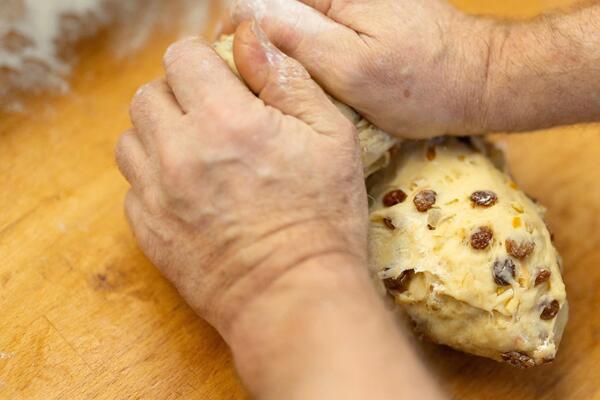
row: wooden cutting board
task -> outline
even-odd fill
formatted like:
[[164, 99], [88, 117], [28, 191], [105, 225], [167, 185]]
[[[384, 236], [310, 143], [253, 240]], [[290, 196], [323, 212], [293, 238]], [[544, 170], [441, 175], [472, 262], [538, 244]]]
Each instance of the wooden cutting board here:
[[[125, 222], [121, 205], [127, 186], [118, 174], [112, 158], [117, 135], [128, 127], [127, 105], [137, 86], [161, 74], [161, 56], [174, 35], [158, 31], [143, 50], [126, 60], [117, 60], [107, 47], [102, 34], [80, 46], [82, 60], [71, 78], [72, 92], [60, 97], [46, 95], [30, 99], [27, 114], [0, 116], [0, 399], [232, 399], [247, 398], [235, 374], [228, 350], [216, 333], [190, 310], [173, 289], [140, 253]], [[506, 143], [512, 172], [525, 190], [549, 207], [548, 219], [566, 263], [565, 277], [571, 306], [571, 317], [559, 355], [555, 364], [525, 371], [431, 345], [421, 345], [429, 364], [455, 399], [530, 400], [600, 400], [600, 314], [595, 310], [600, 301], [600, 125], [586, 125], [536, 133], [499, 137]], [[570, 1], [478, 0], [455, 1], [469, 12], [488, 12], [517, 17], [534, 15], [546, 7], [566, 4]]]

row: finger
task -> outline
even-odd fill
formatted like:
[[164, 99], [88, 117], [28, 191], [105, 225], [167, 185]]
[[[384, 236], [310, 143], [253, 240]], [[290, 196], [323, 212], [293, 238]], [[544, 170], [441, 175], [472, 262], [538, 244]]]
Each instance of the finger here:
[[124, 207], [127, 220], [141, 249], [148, 259], [164, 274], [167, 279], [173, 281], [177, 271], [168, 267], [172, 254], [168, 245], [155, 230], [157, 226], [166, 229], [166, 224], [164, 219], [156, 220], [156, 214], [150, 211], [138, 193], [130, 189], [126, 194]]
[[295, 60], [285, 55], [270, 43], [256, 22], [244, 22], [237, 28], [234, 44], [234, 57], [238, 70], [248, 85], [265, 103], [274, 107], [286, 114], [298, 118], [312, 127], [318, 132], [332, 135], [340, 132], [340, 126], [346, 127], [348, 122], [322, 90], [311, 78], [307, 71]]
[[153, 147], [153, 136], [161, 127], [172, 126], [174, 122], [183, 116], [183, 112], [176, 100], [171, 90], [164, 79], [158, 79], [139, 88], [132, 100], [130, 106], [130, 118], [135, 129], [146, 149], [149, 150]]
[[156, 265], [161, 261], [157, 259], [157, 241], [155, 235], [148, 229], [147, 222], [150, 217], [146, 211], [142, 200], [136, 192], [130, 189], [126, 194], [124, 208], [126, 217], [136, 239], [140, 247], [146, 256]]
[[232, 9], [232, 19], [234, 23], [238, 24], [245, 20], [257, 19], [273, 44], [291, 57], [297, 59], [320, 84], [328, 91], [332, 93], [338, 93], [344, 90], [344, 83], [351, 72], [355, 61], [366, 46], [356, 31], [334, 21], [308, 5], [294, 0], [237, 0]]
[[134, 189], [140, 191], [145, 185], [146, 179], [144, 173], [148, 171], [148, 157], [140, 140], [133, 129], [131, 129], [122, 134], [117, 144], [115, 151], [115, 158], [119, 169], [121, 173]]
[[[362, 32], [368, 30], [369, 26], [364, 24], [373, 20], [370, 18], [364, 18], [368, 15], [370, 16], [377, 15], [381, 16], [388, 15], [391, 10], [389, 0], [320, 0], [297, 0], [313, 8], [329, 18], [358, 32]], [[359, 22], [365, 21], [362, 26]]]
[[232, 72], [226, 64], [208, 44], [204, 43], [198, 36], [181, 40], [171, 45], [165, 54], [164, 59], [167, 81], [174, 93], [175, 97], [186, 113], [195, 110], [199, 110], [208, 102], [224, 98], [228, 100], [228, 104], [246, 104], [250, 101], [256, 101], [246, 87]]
[[233, 22], [230, 15], [226, 14], [221, 18], [220, 23], [220, 29], [218, 32], [219, 36], [218, 34], [217, 38], [221, 35], [227, 35], [235, 33], [236, 27]]

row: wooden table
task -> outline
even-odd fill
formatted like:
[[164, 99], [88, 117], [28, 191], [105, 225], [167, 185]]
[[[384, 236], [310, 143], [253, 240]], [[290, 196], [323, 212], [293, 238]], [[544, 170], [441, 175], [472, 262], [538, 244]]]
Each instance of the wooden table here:
[[[61, 97], [46, 95], [30, 100], [27, 114], [0, 116], [0, 399], [237, 399], [246, 397], [234, 372], [227, 348], [215, 332], [189, 309], [174, 290], [139, 252], [123, 217], [122, 202], [127, 185], [116, 170], [112, 153], [118, 134], [128, 127], [127, 103], [137, 86], [161, 74], [161, 55], [174, 35], [158, 31], [145, 48], [126, 60], [117, 60], [106, 46], [102, 34], [81, 46], [82, 59], [71, 78], [72, 92]], [[600, 344], [600, 315], [595, 308], [600, 302], [600, 126], [591, 125], [557, 129], [549, 132], [506, 136], [509, 158], [515, 177], [526, 190], [549, 207], [548, 219], [556, 234], [556, 243], [565, 260], [565, 273], [572, 313], [559, 356], [554, 364], [524, 372], [491, 361], [460, 354], [444, 348], [423, 344], [423, 350], [432, 369], [436, 370], [446, 388], [458, 399], [534, 399], [587, 400], [600, 399]], [[471, 12], [490, 11], [514, 16], [533, 15], [545, 6], [563, 4], [568, 1], [464, 0], [455, 1]]]

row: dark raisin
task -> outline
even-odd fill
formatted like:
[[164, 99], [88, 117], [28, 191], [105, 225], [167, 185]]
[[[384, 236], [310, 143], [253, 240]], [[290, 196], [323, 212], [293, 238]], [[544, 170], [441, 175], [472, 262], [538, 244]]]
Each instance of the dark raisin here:
[[496, 193], [492, 191], [486, 190], [481, 191], [476, 191], [471, 194], [470, 198], [474, 206], [489, 207], [493, 206], [498, 200]]
[[545, 306], [540, 315], [541, 320], [550, 320], [554, 318], [556, 316], [560, 309], [560, 305], [558, 301], [554, 300]]
[[461, 143], [467, 146], [472, 148], [473, 147], [473, 143], [471, 137], [467, 136], [458, 136], [456, 139]]
[[529, 356], [523, 353], [515, 351], [503, 353], [501, 355], [502, 360], [514, 367], [520, 368], [524, 369], [533, 367], [536, 365], [534, 360]]
[[388, 229], [393, 230], [395, 229], [395, 226], [390, 218], [384, 218], [383, 221], [384, 224]]
[[413, 277], [415, 273], [414, 269], [403, 270], [400, 275], [394, 278], [388, 278], [384, 279], [384, 283], [387, 289], [390, 291], [401, 293], [407, 290], [409, 284]]
[[422, 190], [417, 194], [413, 200], [413, 202], [419, 212], [425, 212], [432, 208], [436, 201], [437, 197], [437, 193], [432, 190]]
[[493, 232], [489, 227], [485, 226], [480, 226], [471, 236], [470, 241], [471, 245], [474, 249], [481, 250], [487, 248], [489, 244], [493, 238]]
[[537, 286], [549, 280], [551, 276], [551, 271], [547, 269], [544, 268], [539, 271], [535, 279], [535, 283], [534, 286]]
[[384, 206], [389, 207], [391, 207], [397, 204], [404, 202], [407, 197], [406, 193], [403, 191], [399, 189], [398, 189], [390, 192], [389, 192], [384, 196], [383, 201]]
[[518, 259], [523, 259], [531, 254], [534, 250], [535, 246], [535, 242], [531, 241], [526, 241], [519, 244], [515, 240], [507, 239], [505, 244], [507, 252], [512, 256]]
[[426, 156], [427, 160], [432, 161], [436, 158], [436, 150], [435, 146], [431, 146], [427, 148]]
[[496, 260], [493, 264], [493, 277], [496, 284], [500, 286], [508, 286], [515, 277], [515, 264], [511, 259], [507, 258], [503, 260]]
[[428, 231], [429, 230], [434, 230], [437, 228], [431, 225], [432, 224], [427, 224]]

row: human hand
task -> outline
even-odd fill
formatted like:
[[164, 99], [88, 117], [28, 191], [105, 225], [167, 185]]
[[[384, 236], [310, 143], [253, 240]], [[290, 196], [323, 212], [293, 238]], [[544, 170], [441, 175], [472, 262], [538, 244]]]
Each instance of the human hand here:
[[130, 112], [134, 128], [122, 136], [116, 150], [118, 165], [132, 187], [126, 198], [126, 214], [143, 251], [177, 288], [190, 305], [228, 338], [229, 330], [237, 316], [276, 281], [307, 263], [333, 255], [363, 266], [366, 258], [367, 202], [355, 128], [335, 107], [299, 63], [279, 52], [253, 24], [247, 23], [237, 29], [234, 50], [238, 70], [256, 97], [231, 71], [210, 47], [197, 38], [180, 41], [171, 46], [164, 57], [166, 77], [141, 88], [132, 100]]
[[402, 137], [421, 138], [448, 133], [462, 134], [482, 131], [483, 127], [480, 119], [485, 117], [484, 99], [492, 23], [465, 15], [441, 0], [411, 1], [405, 0], [239, 0], [233, 4], [231, 18], [233, 25], [249, 19], [256, 19], [275, 45], [285, 53], [301, 62], [316, 81], [335, 97], [353, 107], [369, 120], [382, 129]]

